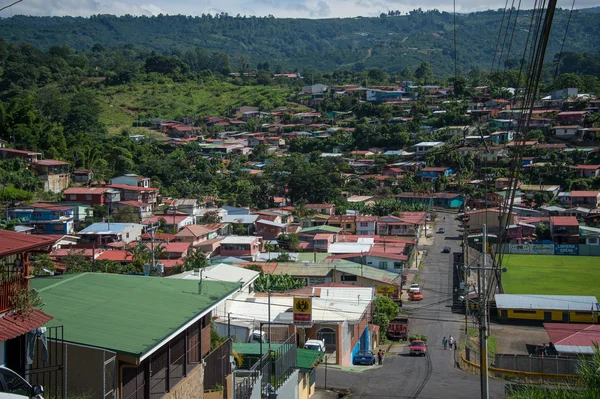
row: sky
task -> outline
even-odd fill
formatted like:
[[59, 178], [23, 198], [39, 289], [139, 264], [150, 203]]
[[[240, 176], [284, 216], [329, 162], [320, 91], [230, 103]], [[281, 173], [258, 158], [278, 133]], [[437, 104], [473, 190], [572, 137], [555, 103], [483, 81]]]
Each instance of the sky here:
[[[25, 0], [1, 12], [0, 17], [8, 17], [20, 14], [42, 16], [88, 16], [96, 14], [131, 15], [149, 15], [167, 14], [200, 15], [204, 13], [218, 13], [225, 12], [231, 15], [248, 15], [265, 16], [270, 14], [276, 17], [309, 18], [334, 18], [338, 17], [375, 16], [390, 10], [398, 10], [404, 12], [419, 8], [452, 11], [453, 3], [449, 0], [422, 0], [418, 2], [407, 0], [119, 0]], [[506, 0], [482, 0], [478, 1], [456, 0], [456, 12], [468, 12], [504, 8]], [[598, 0], [579, 0], [576, 4], [576, 8], [593, 7], [598, 5]], [[558, 0], [558, 7], [570, 9], [571, 0]], [[521, 8], [531, 8], [533, 0], [522, 0]], [[16, 0], [0, 0], [0, 8], [13, 2]], [[518, 0], [513, 3], [518, 5]]]

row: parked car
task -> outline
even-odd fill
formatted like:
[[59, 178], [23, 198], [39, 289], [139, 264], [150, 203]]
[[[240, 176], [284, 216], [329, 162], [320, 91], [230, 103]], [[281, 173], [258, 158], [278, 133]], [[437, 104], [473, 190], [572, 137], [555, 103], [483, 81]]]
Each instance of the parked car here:
[[409, 351], [410, 349], [410, 355], [413, 356], [425, 356], [427, 352], [427, 350], [425, 342], [421, 340], [415, 340], [410, 343]]
[[324, 340], [310, 339], [306, 341], [304, 345], [304, 349], [315, 350], [315, 351], [324, 352], [326, 351], [326, 348]]
[[23, 378], [13, 371], [3, 366], [0, 366], [0, 399], [29, 399], [31, 398], [42, 399], [43, 389], [41, 386], [37, 385], [32, 386]]
[[445, 229], [443, 228], [439, 228], [437, 232], [441, 234], [444, 234], [445, 233]]
[[421, 292], [419, 291], [413, 291], [408, 294], [409, 300], [414, 301], [418, 301], [423, 300], [423, 296]]
[[443, 248], [442, 253], [449, 253], [451, 252], [451, 248], [447, 246]]
[[249, 334], [247, 342], [252, 343], [268, 343], [268, 340], [265, 331], [255, 330]]
[[408, 290], [409, 293], [415, 291], [420, 291], [420, 289], [419, 284], [415, 283], [413, 283]]
[[370, 351], [359, 351], [354, 358], [354, 364], [357, 365], [361, 364], [362, 365], [374, 365], [375, 363], [375, 358], [374, 354]]

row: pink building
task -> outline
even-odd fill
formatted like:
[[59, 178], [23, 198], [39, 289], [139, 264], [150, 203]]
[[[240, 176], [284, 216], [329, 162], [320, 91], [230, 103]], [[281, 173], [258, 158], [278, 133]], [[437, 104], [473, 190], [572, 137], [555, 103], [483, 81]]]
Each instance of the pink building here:
[[220, 241], [220, 256], [228, 256], [250, 258], [254, 260], [260, 251], [261, 243], [261, 237], [245, 236], [229, 236]]
[[334, 240], [334, 235], [332, 234], [316, 234], [313, 239], [313, 248], [315, 251], [324, 252], [328, 252], [329, 248], [330, 245], [333, 244]]
[[335, 205], [333, 204], [306, 204], [306, 208], [311, 210], [317, 213], [317, 214], [333, 216], [335, 213]]

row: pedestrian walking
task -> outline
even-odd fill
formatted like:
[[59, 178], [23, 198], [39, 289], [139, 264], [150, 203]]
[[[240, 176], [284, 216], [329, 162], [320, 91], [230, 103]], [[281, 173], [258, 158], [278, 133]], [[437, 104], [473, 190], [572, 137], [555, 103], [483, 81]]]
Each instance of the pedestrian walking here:
[[442, 342], [445, 350], [447, 349], [448, 341], [444, 335], [443, 341]]
[[451, 335], [449, 338], [449, 343], [450, 349], [451, 351], [454, 344], [454, 339]]
[[383, 353], [381, 349], [380, 348], [377, 355], [378, 359], [378, 364], [381, 365], [382, 365]]
[[454, 348], [455, 352], [457, 349], [458, 343], [457, 345], [457, 340], [455, 340], [454, 343]]

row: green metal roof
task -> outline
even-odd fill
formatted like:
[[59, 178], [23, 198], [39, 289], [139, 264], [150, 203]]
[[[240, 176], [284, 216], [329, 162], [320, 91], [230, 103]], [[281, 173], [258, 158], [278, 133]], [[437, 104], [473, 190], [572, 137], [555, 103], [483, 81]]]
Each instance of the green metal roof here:
[[[321, 361], [324, 354], [318, 351], [298, 348], [297, 351], [297, 360], [296, 367], [303, 369], [309, 369], [313, 368], [316, 362]], [[244, 356], [260, 356], [260, 343], [233, 343], [233, 351], [241, 354]], [[268, 350], [268, 344], [262, 344], [262, 354], [266, 353]], [[276, 350], [282, 345], [276, 344], [271, 344], [271, 350]]]
[[335, 264], [335, 269], [342, 272], [363, 277], [368, 279], [387, 283], [401, 285], [401, 274], [376, 268], [371, 266], [361, 265], [359, 263], [347, 261], [340, 261]]
[[[260, 351], [260, 343], [233, 343], [233, 351], [239, 353], [243, 355], [252, 356], [260, 356], [261, 352]], [[262, 348], [262, 352], [263, 354], [267, 352], [269, 347], [267, 343], [263, 343]], [[281, 345], [279, 344], [271, 344], [271, 350], [277, 350]]]
[[307, 228], [303, 228], [299, 233], [304, 233], [320, 231], [335, 233], [339, 233], [342, 229], [339, 227], [332, 226], [326, 225], [322, 225], [320, 226], [316, 226]]
[[198, 281], [191, 280], [95, 273], [84, 273], [60, 278], [35, 278], [31, 280], [31, 288], [37, 288], [45, 304], [43, 311], [55, 317], [47, 326], [64, 326], [65, 341], [106, 349], [125, 354], [140, 356], [162, 342], [170, 335], [194, 319], [203, 315], [213, 308], [220, 301], [239, 288], [239, 284], [219, 281], [203, 281], [202, 295], [198, 295]]
[[318, 351], [307, 349], [300, 349], [300, 347], [297, 351], [297, 367], [301, 369], [310, 369], [315, 366], [315, 362], [319, 362], [322, 360], [324, 353]]

